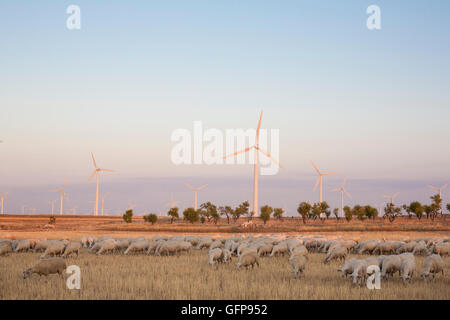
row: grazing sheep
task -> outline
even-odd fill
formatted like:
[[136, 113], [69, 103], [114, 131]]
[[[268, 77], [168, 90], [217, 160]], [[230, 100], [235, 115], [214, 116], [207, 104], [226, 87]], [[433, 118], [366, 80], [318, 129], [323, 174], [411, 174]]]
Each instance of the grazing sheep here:
[[96, 242], [95, 242], [89, 250], [89, 253], [93, 253], [96, 254], [101, 248], [103, 244], [103, 241], [98, 241]]
[[416, 244], [416, 242], [415, 241], [411, 241], [407, 243], [405, 243], [396, 250], [396, 253], [399, 254], [409, 252], [413, 252], [414, 248]]
[[353, 285], [359, 284], [360, 286], [364, 284], [366, 282], [367, 276], [367, 262], [364, 260], [356, 260], [353, 267], [353, 271], [351, 275]]
[[81, 243], [79, 242], [70, 242], [66, 247], [64, 252], [62, 255], [62, 257], [67, 257], [73, 253], [77, 253], [76, 254], [78, 258], [80, 247], [81, 249]]
[[273, 245], [272, 253], [271, 251], [270, 257], [276, 256], [276, 255], [280, 254], [284, 254], [288, 252], [288, 248], [287, 243], [280, 243], [274, 246]]
[[295, 278], [297, 278], [299, 274], [300, 278], [301, 277], [306, 266], [307, 260], [308, 262], [308, 258], [307, 256], [302, 254], [297, 254], [299, 255], [294, 255], [290, 257], [289, 261], [292, 266], [293, 269], [292, 272], [293, 273]]
[[123, 238], [116, 241], [115, 251], [120, 252], [120, 253], [125, 251], [129, 246], [131, 242], [131, 239], [127, 238]]
[[192, 244], [190, 242], [186, 241], [182, 241], [178, 242], [178, 252], [190, 252], [192, 248]]
[[403, 279], [404, 284], [409, 281], [410, 283], [415, 272], [416, 267], [415, 264], [414, 256], [404, 259], [401, 265], [400, 277]]
[[166, 242], [163, 240], [156, 240], [158, 241], [154, 241], [150, 242], [148, 247], [147, 252], [148, 255], [156, 253], [156, 251], [161, 242]]
[[155, 252], [155, 254], [159, 256], [165, 254], [167, 255], [176, 254], [178, 249], [178, 242], [176, 241], [166, 241], [159, 246]]
[[81, 242], [83, 248], [85, 248], [89, 247], [88, 237], [84, 236], [80, 239], [80, 243]]
[[450, 255], [450, 244], [447, 242], [443, 243], [441, 243], [432, 245], [428, 253], [430, 255], [434, 253], [434, 254], [438, 254], [441, 256], [446, 256]]
[[255, 246], [250, 246], [248, 247], [243, 249], [240, 254], [239, 256], [241, 256], [250, 252], [255, 252], [253, 253], [258, 254], [258, 248]]
[[199, 240], [199, 237], [191, 235], [192, 236], [186, 236], [184, 239], [184, 241], [186, 241], [190, 242], [193, 247], [194, 247], [198, 244]]
[[147, 252], [149, 245], [149, 241], [145, 239], [146, 240], [141, 240], [133, 242], [129, 245], [129, 247], [125, 250], [124, 254], [127, 255], [130, 253], [143, 252]]
[[341, 272], [341, 276], [345, 278], [347, 278], [348, 275], [353, 273], [354, 267], [357, 261], [357, 259], [353, 258], [346, 260], [343, 267], [342, 268], [337, 270], [339, 272]]
[[232, 262], [232, 255], [231, 251], [224, 249], [222, 251], [222, 257], [223, 263], [228, 263]]
[[0, 245], [0, 256], [5, 255], [6, 255], [11, 252], [12, 252], [12, 246], [10, 242], [1, 242]]
[[326, 264], [333, 260], [345, 260], [345, 259], [347, 255], [347, 250], [345, 247], [339, 246], [340, 247], [335, 247], [327, 256], [324, 260], [324, 264]]
[[220, 248], [214, 248], [209, 251], [209, 264], [212, 266], [217, 265], [219, 261], [222, 257], [222, 249]]
[[100, 255], [108, 252], [111, 253], [115, 251], [117, 247], [116, 248], [117, 241], [113, 239], [108, 239], [101, 242], [101, 246], [99, 250], [96, 253], [96, 255]]
[[49, 240], [39, 240], [41, 241], [37, 242], [34, 248], [34, 252], [44, 252], [48, 247], [51, 243], [51, 241]]
[[292, 252], [291, 256], [298, 255], [302, 255], [306, 256], [308, 255], [308, 251], [305, 246], [301, 245], [294, 248], [294, 250]]
[[61, 255], [63, 254], [65, 249], [65, 245], [63, 241], [57, 241], [50, 243], [50, 244], [41, 256], [40, 258], [42, 259], [47, 257], [50, 256], [56, 256]]
[[214, 240], [211, 244], [209, 248], [211, 249], [220, 248], [222, 249], [224, 246], [224, 245], [219, 239], [215, 239], [217, 240]]
[[399, 272], [400, 275], [402, 261], [399, 255], [392, 255], [390, 256], [386, 256], [386, 257], [383, 262], [382, 265], [381, 275], [383, 279], [387, 279], [388, 276], [393, 276], [395, 272]]
[[205, 248], [209, 248], [213, 241], [211, 240], [213, 239], [208, 238], [204, 238], [200, 240], [197, 245], [196, 249], [200, 249], [200, 250]]
[[237, 264], [237, 268], [240, 269], [241, 267], [245, 267], [247, 268], [251, 266], [253, 270], [255, 264], [256, 265], [259, 266], [259, 259], [257, 253], [253, 252], [249, 252], [245, 254], [240, 256]]
[[23, 274], [24, 279], [28, 278], [34, 273], [40, 276], [44, 275], [46, 276], [50, 274], [57, 274], [62, 275], [64, 270], [66, 269], [66, 263], [64, 259], [60, 258], [53, 258], [47, 259], [40, 260], [32, 267], [24, 271]]
[[434, 281], [434, 279], [436, 274], [440, 272], [442, 272], [443, 277], [444, 275], [444, 271], [445, 263], [440, 255], [434, 254], [432, 254], [425, 259], [424, 266], [424, 270], [421, 276], [425, 280], [426, 280], [431, 276]]
[[375, 248], [378, 242], [377, 240], [371, 240], [363, 243], [362, 242], [358, 253], [361, 254], [367, 253], [371, 253]]
[[421, 241], [414, 246], [413, 254], [416, 255], [420, 255], [424, 256], [427, 255], [428, 252], [427, 247], [424, 241]]
[[265, 256], [270, 254], [272, 250], [273, 246], [269, 244], [264, 244], [260, 246], [258, 250], [258, 255], [261, 256]]
[[29, 250], [31, 246], [30, 245], [30, 241], [28, 240], [19, 240], [14, 250], [14, 252], [20, 252], [27, 251]]

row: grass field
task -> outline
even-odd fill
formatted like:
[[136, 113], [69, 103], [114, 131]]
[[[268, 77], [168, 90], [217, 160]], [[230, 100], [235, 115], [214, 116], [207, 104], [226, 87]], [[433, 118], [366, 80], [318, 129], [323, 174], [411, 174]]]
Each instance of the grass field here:
[[380, 290], [370, 290], [365, 287], [352, 287], [350, 280], [342, 279], [336, 270], [343, 263], [322, 264], [325, 254], [311, 254], [304, 277], [300, 279], [293, 279], [287, 257], [261, 258], [260, 267], [253, 270], [237, 270], [234, 259], [230, 265], [222, 265], [217, 268], [209, 266], [207, 251], [194, 250], [190, 253], [179, 256], [160, 257], [143, 255], [128, 256], [120, 255], [94, 256], [83, 249], [81, 256], [67, 259], [67, 265], [77, 264], [81, 269], [81, 290], [67, 290], [64, 278], [57, 275], [42, 277], [35, 275], [28, 279], [23, 279], [23, 271], [33, 265], [39, 258], [40, 253], [15, 253], [5, 257], [0, 257], [0, 299], [445, 299], [450, 300], [449, 257], [445, 258], [446, 264], [446, 275], [438, 275], [435, 282], [424, 282], [420, 277], [423, 267], [424, 257], [415, 257], [418, 271], [411, 285], [403, 285], [398, 275], [392, 280], [382, 282]]

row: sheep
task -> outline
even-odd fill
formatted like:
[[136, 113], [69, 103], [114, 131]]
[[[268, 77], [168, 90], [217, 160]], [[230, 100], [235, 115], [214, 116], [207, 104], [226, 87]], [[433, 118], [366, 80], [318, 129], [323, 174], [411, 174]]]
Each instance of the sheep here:
[[255, 264], [256, 265], [259, 266], [259, 259], [257, 253], [253, 252], [249, 252], [245, 254], [240, 256], [237, 264], [237, 268], [240, 269], [241, 267], [245, 267], [247, 268], [251, 266], [253, 270]]
[[361, 285], [366, 281], [367, 275], [367, 262], [364, 260], [356, 260], [353, 266], [353, 271], [351, 275], [353, 285], [355, 285], [359, 283], [359, 285]]
[[163, 240], [156, 240], [158, 241], [154, 241], [150, 242], [147, 250], [147, 255], [153, 254], [156, 253], [156, 249], [157, 249], [161, 241], [162, 242], [166, 242]]
[[296, 247], [295, 247], [291, 254], [291, 256], [298, 255], [303, 255], [307, 256], [308, 255], [308, 251], [305, 246], [301, 245]]
[[270, 254], [272, 250], [272, 245], [268, 244], [263, 244], [265, 245], [261, 245], [258, 250], [258, 255], [260, 256], [264, 256]]
[[51, 241], [49, 240], [39, 240], [41, 241], [37, 242], [34, 248], [34, 252], [44, 252], [51, 243]]
[[145, 252], [148, 250], [149, 244], [148, 240], [139, 240], [141, 241], [136, 241], [132, 242], [129, 246], [125, 251], [124, 254], [127, 255], [130, 253], [137, 252]]
[[99, 250], [96, 253], [96, 255], [100, 255], [105, 253], [108, 252], [113, 252], [115, 251], [117, 247], [116, 248], [117, 241], [113, 239], [108, 239], [101, 242], [101, 246]]
[[120, 252], [124, 252], [129, 246], [131, 242], [132, 241], [128, 238], [124, 238], [116, 241], [115, 251]]
[[163, 243], [159, 247], [155, 252], [155, 254], [159, 256], [163, 254], [169, 255], [172, 254], [176, 254], [178, 249], [178, 242], [176, 241], [167, 241]]
[[190, 252], [192, 248], [192, 244], [190, 242], [186, 241], [180, 241], [178, 244], [178, 251], [181, 252]]
[[77, 253], [76, 254], [78, 258], [80, 247], [81, 249], [81, 243], [79, 242], [70, 242], [66, 247], [64, 252], [62, 255], [62, 257], [67, 257], [73, 253]]
[[217, 265], [219, 261], [222, 257], [222, 249], [220, 248], [214, 248], [209, 251], [209, 264], [212, 266]]
[[414, 248], [414, 247], [416, 244], [416, 242], [414, 241], [410, 241], [412, 242], [405, 243], [396, 250], [396, 253], [399, 254], [407, 252], [413, 252]]
[[87, 248], [89, 246], [88, 237], [84, 236], [80, 239], [80, 243], [81, 242], [83, 248]]
[[302, 244], [301, 240], [297, 239], [292, 239], [287, 242], [288, 249], [291, 254], [295, 247], [302, 245]]
[[379, 266], [379, 262], [378, 258], [373, 257], [369, 257], [363, 260], [367, 261], [366, 262], [367, 267], [373, 265], [380, 267]]
[[5, 255], [6, 255], [11, 252], [12, 252], [12, 247], [10, 242], [1, 242], [0, 245], [0, 256]]
[[243, 249], [239, 255], [240, 256], [244, 255], [250, 252], [252, 252], [256, 254], [258, 254], [258, 248], [255, 246], [250, 246], [248, 247]]
[[403, 280], [403, 281], [405, 285], [407, 281], [411, 282], [413, 275], [415, 272], [416, 267], [415, 264], [414, 256], [410, 257], [409, 257], [403, 261], [401, 265], [400, 276]]
[[209, 248], [213, 241], [211, 240], [213, 239], [207, 238], [202, 238], [198, 243], [196, 249], [200, 249], [200, 250], [204, 248]]
[[47, 259], [40, 260], [32, 267], [24, 271], [23, 274], [24, 279], [28, 278], [34, 273], [40, 276], [44, 275], [46, 276], [50, 274], [57, 274], [62, 275], [64, 270], [66, 269], [66, 263], [64, 259], [60, 258], [53, 258]]
[[374, 249], [376, 246], [378, 242], [377, 240], [372, 240], [365, 242], [361, 244], [360, 248], [358, 253], [361, 254], [367, 253], [371, 253]]
[[94, 253], [94, 254], [98, 252], [101, 248], [103, 244], [103, 241], [99, 241], [95, 242], [89, 250], [89, 253]]
[[382, 265], [381, 275], [383, 279], [387, 279], [388, 276], [393, 276], [394, 272], [399, 272], [400, 275], [402, 259], [401, 260], [400, 256], [395, 255], [391, 255], [386, 257], [383, 262]]
[[222, 251], [222, 257], [223, 263], [228, 263], [232, 262], [232, 255], [231, 251], [224, 249]]
[[196, 246], [197, 245], [199, 241], [199, 237], [191, 235], [192, 236], [186, 236], [184, 239], [184, 241], [186, 241], [190, 242], [192, 246]]
[[19, 252], [28, 251], [30, 248], [30, 241], [28, 240], [20, 240], [17, 244], [15, 248], [14, 247], [14, 252]]
[[425, 242], [421, 241], [414, 246], [413, 254], [416, 255], [427, 255], [428, 251]]
[[212, 249], [217, 248], [221, 248], [221, 250], [224, 246], [224, 245], [219, 239], [215, 239], [217, 240], [214, 240], [211, 244], [209, 248]]
[[280, 243], [274, 246], [273, 245], [272, 253], [271, 251], [270, 257], [271, 257], [275, 256], [279, 254], [283, 254], [288, 252], [288, 247], [286, 243]]
[[425, 259], [424, 266], [424, 270], [421, 276], [425, 281], [431, 276], [434, 281], [434, 279], [436, 274], [440, 272], [442, 272], [443, 277], [444, 275], [444, 270], [445, 264], [441, 256], [437, 254], [432, 254]]
[[341, 276], [346, 278], [348, 275], [353, 273], [354, 268], [355, 264], [357, 261], [357, 259], [353, 258], [346, 260], [343, 267], [341, 269], [337, 269], [338, 272], [341, 272]]
[[63, 254], [65, 249], [65, 245], [63, 241], [56, 241], [51, 243], [40, 257], [41, 259], [45, 258], [49, 256], [54, 256], [61, 255]]
[[292, 272], [293, 273], [295, 278], [297, 278], [299, 274], [301, 278], [302, 274], [303, 276], [303, 272], [306, 266], [307, 260], [308, 262], [308, 258], [307, 256], [302, 254], [297, 254], [299, 255], [294, 255], [290, 257], [289, 261], [292, 266], [293, 269]]
[[446, 243], [435, 244], [431, 246], [429, 251], [428, 252], [429, 255], [433, 254], [438, 254], [441, 256], [446, 256], [450, 255], [450, 245], [448, 242], [444, 242]]
[[246, 249], [249, 245], [248, 243], [244, 242], [240, 244], [239, 244], [236, 250], [237, 257], [238, 256], [240, 256], [244, 249]]
[[345, 259], [347, 255], [347, 250], [345, 247], [339, 246], [340, 247], [335, 247], [327, 256], [324, 260], [324, 264], [326, 264], [333, 260], [345, 260]]

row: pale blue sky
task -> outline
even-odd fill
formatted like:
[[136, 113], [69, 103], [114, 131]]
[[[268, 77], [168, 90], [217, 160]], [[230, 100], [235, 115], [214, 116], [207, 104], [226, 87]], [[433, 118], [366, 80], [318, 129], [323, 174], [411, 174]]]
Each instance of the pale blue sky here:
[[[119, 171], [102, 179], [104, 191], [126, 182], [131, 194], [139, 193], [135, 201], [157, 208], [168, 191], [158, 187], [160, 183], [134, 184], [128, 179], [141, 178], [173, 181], [175, 191], [186, 177], [201, 183], [228, 177], [207, 193], [217, 204], [231, 198], [239, 201], [246, 193], [251, 199], [251, 185], [242, 184], [223, 193], [230, 183], [228, 178], [251, 179], [250, 166], [174, 166], [170, 160], [170, 133], [177, 128], [191, 129], [194, 120], [202, 120], [205, 127], [224, 129], [255, 127], [259, 109], [264, 109], [263, 128], [280, 128], [280, 160], [287, 169], [278, 175], [261, 179], [261, 193], [269, 203], [279, 201], [278, 191], [295, 206], [298, 200], [317, 198], [305, 186], [314, 184], [315, 174], [308, 160], [313, 159], [320, 168], [342, 172], [341, 176], [328, 179], [325, 196], [333, 203], [338, 197], [327, 190], [337, 185], [344, 175], [350, 180], [375, 181], [380, 190], [360, 185], [356, 202], [382, 202], [380, 193], [402, 192], [402, 201], [428, 197], [427, 183], [443, 184], [450, 179], [450, 131], [447, 123], [450, 116], [450, 2], [443, 1], [204, 1], [0, 1], [0, 139], [5, 141], [0, 147], [0, 191], [17, 188], [9, 206], [17, 208], [19, 199], [31, 199], [31, 195], [68, 179], [69, 184], [80, 184], [71, 201], [83, 209], [95, 184], [81, 187], [92, 171], [89, 152], [95, 152], [99, 165]], [[366, 27], [366, 9], [371, 3], [381, 6], [382, 30], [370, 32]], [[81, 31], [66, 30], [66, 9], [71, 3], [81, 6]], [[34, 206], [44, 208], [53, 195], [44, 192]], [[116, 195], [117, 207], [128, 200]], [[150, 195], [143, 194], [142, 188], [148, 188]], [[271, 188], [278, 190], [264, 195]]]

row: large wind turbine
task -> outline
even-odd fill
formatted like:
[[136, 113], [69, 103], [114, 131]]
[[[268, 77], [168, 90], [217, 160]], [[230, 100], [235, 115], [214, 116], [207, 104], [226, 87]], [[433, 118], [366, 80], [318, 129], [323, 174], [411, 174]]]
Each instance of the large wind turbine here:
[[225, 156], [224, 159], [230, 157], [235, 156], [239, 154], [249, 152], [250, 150], [254, 150], [254, 175], [253, 210], [253, 215], [257, 215], [259, 210], [258, 203], [258, 177], [259, 173], [258, 171], [259, 163], [258, 165], [259, 155], [258, 150], [265, 155], [277, 165], [281, 168], [283, 168], [279, 162], [275, 159], [266, 151], [262, 149], [259, 145], [259, 138], [263, 111], [261, 111], [257, 127], [255, 141], [255, 145], [252, 146], [229, 155]]
[[93, 154], [91, 151], [91, 154], [93, 162], [95, 169], [93, 173], [88, 180], [87, 183], [96, 175], [97, 184], [96, 187], [96, 198], [95, 202], [94, 215], [97, 216], [98, 216], [98, 210], [99, 190], [99, 178], [100, 172], [104, 171], [109, 172], [115, 172], [112, 170], [108, 169], [104, 169], [98, 168]]
[[[435, 187], [431, 185], [429, 185], [430, 188], [436, 191], [439, 191], [439, 195], [441, 200], [442, 200], [442, 190], [443, 190], [447, 187], [449, 183], [448, 183], [444, 185], [439, 188]], [[440, 209], [441, 212], [440, 212], [442, 215], [442, 206]]]
[[322, 193], [322, 188], [323, 176], [328, 175], [333, 175], [338, 173], [336, 172], [329, 172], [321, 173], [319, 169], [317, 167], [311, 159], [311, 163], [319, 175], [318, 179], [317, 179], [313, 189], [314, 192], [317, 188], [318, 184], [320, 184], [320, 198], [319, 202], [322, 203], [322, 198], [323, 200]]
[[344, 208], [344, 192], [351, 200], [351, 196], [345, 188], [346, 179], [345, 177], [340, 188], [333, 189], [332, 192], [335, 192], [340, 191], [341, 193], [341, 217], [344, 217], [343, 206]]
[[101, 213], [102, 217], [104, 214], [104, 202], [105, 198], [109, 195], [109, 192], [107, 193], [102, 196], [101, 195], [102, 200]]
[[398, 192], [392, 195], [393, 196], [384, 195], [384, 198], [392, 200], [390, 202], [393, 206], [394, 204], [394, 198], [398, 196], [399, 193]]
[[5, 193], [1, 194], [0, 193], [1, 209], [1, 215], [5, 214], [4, 213], [4, 200], [8, 194], [8, 192]]
[[199, 191], [203, 189], [209, 185], [207, 184], [203, 185], [197, 188], [195, 188], [187, 183], [184, 184], [193, 191], [194, 191], [194, 209], [197, 210], [197, 206], [198, 192]]
[[59, 189], [58, 189], [49, 190], [49, 192], [59, 192], [60, 194], [60, 215], [64, 214], [63, 213], [63, 198], [66, 198], [67, 201], [68, 199], [67, 195], [64, 190], [66, 186], [67, 182], [65, 182], [63, 186]]

